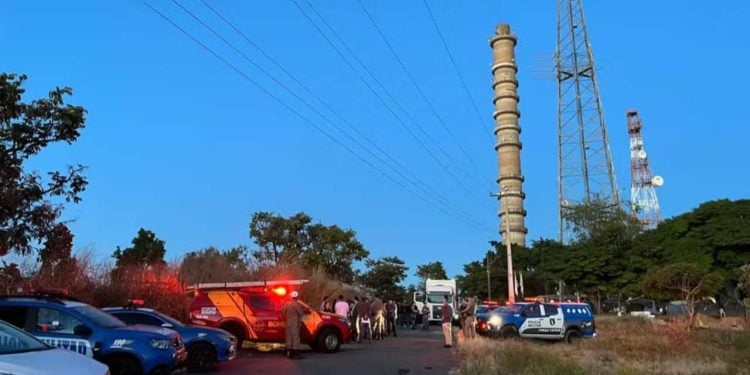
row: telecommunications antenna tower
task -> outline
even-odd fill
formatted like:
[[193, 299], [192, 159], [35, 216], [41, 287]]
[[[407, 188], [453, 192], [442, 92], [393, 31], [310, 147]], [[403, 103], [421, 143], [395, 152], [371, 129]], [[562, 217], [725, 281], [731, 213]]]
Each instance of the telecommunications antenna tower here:
[[630, 142], [631, 174], [631, 201], [632, 211], [644, 225], [645, 229], [654, 229], [661, 221], [660, 208], [655, 188], [663, 185], [664, 179], [660, 176], [653, 176], [649, 164], [649, 160], [643, 144], [642, 127], [642, 123], [636, 110], [631, 110], [627, 112], [627, 123]]
[[556, 69], [558, 85], [558, 191], [559, 213], [559, 240], [565, 244], [569, 239], [569, 225], [566, 213], [577, 205], [596, 200], [604, 201], [613, 208], [619, 207], [620, 200], [595, 71], [593, 55], [589, 42], [583, 9], [582, 0], [557, 0], [557, 30]]

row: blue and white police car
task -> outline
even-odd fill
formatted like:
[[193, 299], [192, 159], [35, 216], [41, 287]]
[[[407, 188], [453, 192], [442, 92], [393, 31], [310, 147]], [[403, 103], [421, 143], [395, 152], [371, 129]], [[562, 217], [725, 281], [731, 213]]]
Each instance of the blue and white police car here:
[[595, 320], [589, 305], [584, 303], [515, 303], [495, 310], [488, 319], [489, 330], [492, 335], [504, 338], [533, 338], [553, 340], [563, 340], [571, 342], [577, 339], [595, 337], [596, 333]]
[[26, 331], [47, 344], [78, 353], [95, 359], [107, 365], [112, 374], [148, 374], [169, 372], [187, 359], [187, 353], [177, 332], [168, 329], [143, 326], [128, 326], [120, 320], [94, 307], [71, 298], [55, 293], [37, 293], [28, 295], [0, 296], [0, 319]]
[[188, 367], [197, 370], [210, 370], [215, 363], [232, 360], [236, 356], [237, 344], [237, 338], [223, 330], [202, 326], [187, 325], [154, 309], [141, 307], [145, 304], [142, 300], [132, 300], [126, 307], [108, 307], [102, 309], [128, 324], [134, 325], [138, 324], [172, 329], [178, 332], [183, 339], [188, 352]]

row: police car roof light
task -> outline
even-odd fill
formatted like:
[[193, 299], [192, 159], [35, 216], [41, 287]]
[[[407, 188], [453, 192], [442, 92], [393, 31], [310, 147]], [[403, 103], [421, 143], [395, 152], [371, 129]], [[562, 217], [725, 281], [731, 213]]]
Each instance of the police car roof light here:
[[128, 304], [132, 306], [135, 306], [140, 307], [145, 305], [144, 300], [140, 299], [135, 299], [133, 300], [128, 300]]

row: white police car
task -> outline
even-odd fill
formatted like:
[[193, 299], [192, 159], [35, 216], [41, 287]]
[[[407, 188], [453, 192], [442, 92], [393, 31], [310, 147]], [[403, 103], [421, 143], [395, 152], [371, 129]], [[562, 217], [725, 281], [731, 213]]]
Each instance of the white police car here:
[[110, 375], [107, 366], [92, 359], [67, 350], [57, 348], [39, 340], [27, 333], [7, 323], [0, 321], [0, 374], [27, 375], [40, 375], [49, 374], [72, 375]]
[[582, 338], [596, 337], [596, 331], [595, 320], [589, 305], [584, 303], [540, 303], [517, 303], [500, 308], [491, 313], [487, 322], [489, 331], [492, 336], [498, 336], [504, 338], [514, 338], [518, 337], [572, 341]]

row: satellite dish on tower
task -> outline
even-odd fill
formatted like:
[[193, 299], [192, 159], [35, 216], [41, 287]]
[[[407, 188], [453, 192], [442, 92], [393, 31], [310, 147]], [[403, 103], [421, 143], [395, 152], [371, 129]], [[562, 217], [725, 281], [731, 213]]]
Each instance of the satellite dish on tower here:
[[644, 151], [646, 150], [639, 150], [637, 156], [641, 159], [646, 159], [647, 155], [648, 154]]
[[664, 180], [663, 177], [656, 175], [658, 176], [654, 176], [651, 180], [651, 184], [656, 187], [659, 187], [663, 185], [664, 184]]

